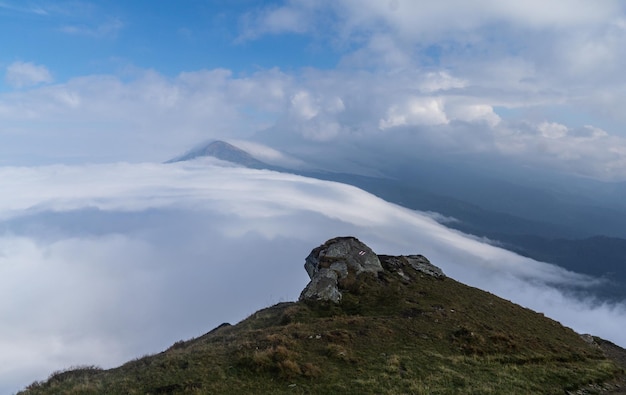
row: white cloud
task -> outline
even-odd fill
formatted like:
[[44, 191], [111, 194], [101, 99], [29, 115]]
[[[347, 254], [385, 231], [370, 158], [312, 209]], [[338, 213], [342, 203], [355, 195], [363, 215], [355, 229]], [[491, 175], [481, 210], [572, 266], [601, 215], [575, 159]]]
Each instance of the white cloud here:
[[79, 35], [97, 38], [114, 37], [125, 27], [125, 25], [120, 18], [113, 18], [94, 26], [84, 25], [65, 25], [60, 28], [61, 32], [73, 35]]
[[256, 38], [265, 34], [296, 33], [300, 34], [306, 32], [312, 27], [310, 23], [311, 19], [309, 13], [316, 8], [311, 2], [296, 1], [298, 7], [286, 6], [273, 6], [253, 12], [249, 12], [242, 16], [240, 21], [241, 27], [241, 33], [237, 40], [241, 41]]
[[542, 136], [546, 138], [555, 139], [561, 138], [566, 136], [568, 132], [568, 128], [564, 125], [556, 123], [543, 122], [538, 125], [537, 128]]
[[321, 142], [327, 142], [333, 140], [342, 133], [342, 127], [336, 117], [346, 109], [343, 101], [340, 97], [332, 96], [319, 95], [314, 96], [311, 92], [304, 90], [299, 90], [291, 98], [288, 116], [284, 122], [291, 130], [296, 132], [306, 140]]
[[[560, 106], [569, 118], [586, 117], [604, 121], [602, 127], [613, 123], [612, 133], [621, 135], [626, 118], [621, 110], [626, 103], [625, 86], [622, 70], [626, 67], [626, 57], [620, 49], [626, 45], [625, 10], [619, 1], [614, 0], [593, 4], [581, 0], [571, 1], [560, 0], [549, 3], [483, 0], [471, 3], [455, 0], [439, 2], [396, 0], [390, 2], [373, 0], [359, 1], [351, 0], [317, 2], [313, 5], [306, 1], [285, 1], [280, 10], [306, 16], [306, 33], [315, 38], [337, 36], [343, 57], [339, 67], [353, 70], [377, 70], [389, 80], [375, 80], [378, 89], [391, 88], [395, 83], [389, 79], [401, 80], [397, 73], [411, 74], [407, 70], [425, 68], [424, 72], [415, 74], [446, 73], [458, 82], [453, 85], [471, 105], [479, 106], [483, 109], [498, 107], [526, 109], [537, 118], [531, 122], [554, 115], [550, 110], [553, 106]], [[409, 123], [404, 109], [397, 107], [398, 114], [380, 115], [384, 127]], [[499, 123], [498, 115], [491, 114], [480, 119], [493, 126]], [[405, 81], [405, 89], [416, 85]], [[547, 121], [563, 123], [563, 118]], [[342, 124], [341, 130], [354, 130]], [[277, 9], [267, 8], [264, 12], [271, 13]]]
[[[626, 139], [608, 130], [592, 125], [571, 126], [543, 116], [536, 121], [509, 120], [495, 112], [494, 107], [532, 110], [563, 101], [563, 97], [539, 92], [527, 103], [517, 95], [524, 83], [513, 83], [502, 92], [489, 85], [478, 89], [471, 80], [458, 77], [448, 70], [431, 71], [417, 68], [389, 73], [383, 71], [309, 70], [299, 75], [289, 75], [275, 69], [261, 71], [248, 76], [236, 77], [229, 70], [219, 69], [182, 73], [174, 78], [168, 78], [153, 71], [139, 71], [127, 82], [113, 76], [91, 76], [73, 79], [68, 82], [0, 95], [0, 142], [0, 158], [6, 163], [56, 162], [61, 161], [166, 160], [203, 141], [211, 139], [256, 139], [264, 144], [288, 151], [327, 149], [310, 143], [351, 144], [359, 156], [384, 149], [391, 150], [418, 145], [435, 148], [444, 156], [446, 152], [493, 153], [534, 165], [539, 164], [598, 178], [619, 180], [626, 179], [626, 157], [621, 148], [626, 147]], [[379, 140], [381, 135], [397, 134], [404, 137]]]
[[31, 62], [24, 62], [18, 61], [13, 63], [12, 63], [7, 67], [5, 77], [5, 82], [11, 86], [18, 88], [28, 87], [44, 83], [49, 83], [53, 81], [52, 76], [47, 68], [42, 65], [37, 65]]
[[427, 72], [423, 74], [423, 81], [420, 87], [423, 92], [429, 93], [457, 88], [463, 88], [467, 86], [468, 82], [453, 76], [448, 71], [442, 70], [437, 72]]
[[501, 135], [496, 137], [495, 148], [510, 158], [528, 159], [532, 157], [536, 164], [540, 166], [555, 168], [572, 173], [608, 180], [626, 180], [626, 169], [624, 165], [626, 157], [626, 139], [610, 134], [599, 128], [587, 125], [582, 127], [573, 129], [559, 123], [543, 121], [537, 124], [526, 123], [522, 124], [501, 124], [493, 131]]
[[272, 32], [302, 32], [305, 30], [304, 25], [305, 20], [303, 15], [292, 9], [281, 7], [265, 14], [262, 18], [262, 29]]
[[317, 105], [313, 103], [311, 96], [308, 92], [304, 91], [300, 91], [295, 94], [291, 99], [292, 111], [295, 116], [304, 120], [309, 120], [315, 117], [319, 113], [319, 109]]
[[446, 116], [441, 98], [419, 97], [410, 97], [403, 103], [399, 105], [394, 105], [389, 108], [386, 118], [380, 120], [379, 125], [380, 129], [388, 129], [396, 126], [417, 125], [435, 125], [446, 124], [449, 122]]
[[271, 147], [255, 142], [244, 140], [229, 140], [229, 143], [245, 151], [257, 159], [269, 164], [291, 168], [305, 168], [309, 166], [303, 161], [286, 154]]
[[[510, 26], [516, 29], [544, 32], [551, 30], [577, 29], [601, 25], [621, 14], [623, 10], [619, 0], [609, 0], [596, 5], [582, 0], [556, 0], [547, 4], [538, 0], [529, 1], [521, 3], [513, 0], [480, 0], [469, 3], [461, 0], [449, 0], [436, 2], [404, 0], [383, 1], [371, 0], [311, 1], [289, 0], [279, 7], [271, 6], [251, 14], [246, 14], [243, 20], [243, 35], [250, 38], [269, 33], [292, 32], [298, 33], [317, 32], [323, 22], [324, 28], [343, 38], [361, 38], [364, 33], [388, 31], [406, 41], [431, 42], [453, 40], [472, 42], [485, 33], [482, 28], [496, 25]], [[335, 20], [330, 19], [328, 14], [334, 14]], [[614, 25], [621, 26], [618, 18]]]
[[0, 154], [5, 160], [22, 156], [55, 162], [61, 157], [92, 161], [125, 160], [165, 160], [206, 139], [221, 138], [246, 137], [259, 128], [271, 125], [279, 110], [284, 111], [288, 96], [289, 78], [277, 70], [266, 70], [245, 78], [236, 78], [227, 70], [217, 69], [182, 73], [172, 80], [152, 71], [141, 71], [127, 82], [113, 76], [100, 75], [76, 78], [64, 83], [23, 92], [14, 92], [0, 95], [0, 119], [5, 127], [0, 130]]
[[403, 46], [399, 43], [389, 34], [380, 33], [372, 35], [364, 46], [344, 56], [341, 60], [341, 68], [362, 68], [370, 66], [394, 71], [410, 68], [412, 64], [412, 59], [410, 55]]
[[[626, 315], [622, 305], [596, 305], [569, 297], [553, 287], [590, 286], [591, 279], [553, 266], [524, 258], [448, 229], [423, 214], [391, 205], [354, 187], [267, 171], [217, 167], [206, 162], [172, 164], [124, 164], [22, 168], [0, 168], [3, 188], [13, 193], [0, 196], [0, 312], [3, 318], [0, 328], [0, 381], [3, 393], [13, 391], [56, 370], [75, 364], [98, 364], [108, 367], [149, 352], [158, 352], [177, 340], [200, 335], [224, 321], [236, 322], [255, 310], [281, 300], [295, 300], [308, 279], [302, 265], [307, 252], [327, 239], [339, 235], [355, 235], [379, 253], [396, 254], [422, 253], [456, 279], [543, 312], [581, 332], [591, 332], [625, 345]], [[228, 301], [213, 304], [209, 300]]]
[[0, 2], [0, 9], [3, 9], [19, 13], [31, 14], [30, 13], [37, 15], [44, 15], [44, 16], [49, 14], [49, 10], [42, 6], [29, 4], [30, 5], [24, 5], [23, 3], [17, 4], [12, 4], [4, 2]]
[[[558, 0], [547, 4], [538, 0], [529, 1], [522, 3], [514, 1], [482, 0], [470, 3], [460, 0], [448, 0], [439, 2], [400, 0], [389, 2], [382, 2], [374, 0], [344, 0], [336, 3], [345, 25], [352, 29], [365, 28], [377, 23], [383, 22], [405, 37], [426, 37], [433, 34], [448, 35], [471, 30], [482, 26], [499, 22], [534, 29], [543, 29], [577, 27], [602, 23], [622, 11], [619, 1], [613, 0], [604, 2], [597, 6], [581, 0], [572, 1]], [[303, 10], [299, 2], [292, 2], [290, 8]]]
[[501, 119], [494, 111], [492, 106], [484, 104], [473, 104], [466, 103], [456, 106], [448, 106], [447, 111], [453, 119], [468, 122], [478, 122], [483, 121], [491, 127], [497, 126]]

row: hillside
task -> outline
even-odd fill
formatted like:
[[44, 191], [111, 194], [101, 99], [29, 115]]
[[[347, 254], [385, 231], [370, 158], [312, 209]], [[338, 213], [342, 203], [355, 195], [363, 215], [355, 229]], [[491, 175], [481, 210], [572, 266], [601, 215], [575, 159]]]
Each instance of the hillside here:
[[131, 361], [117, 368], [105, 370], [94, 367], [83, 367], [52, 374], [45, 382], [35, 382], [19, 394], [25, 395], [48, 394], [282, 394], [509, 394], [618, 393], [624, 373], [625, 351], [611, 343], [589, 336], [582, 336], [543, 315], [451, 279], [420, 255], [399, 256], [378, 255], [358, 240], [350, 237], [333, 239], [314, 249], [306, 259], [305, 268], [312, 279], [297, 302], [281, 303], [259, 311], [235, 325], [224, 324], [196, 339], [178, 342], [163, 352]]
[[[191, 160], [199, 157], [210, 156], [251, 168], [264, 169], [296, 174], [323, 180], [335, 181], [355, 186], [371, 193], [387, 201], [415, 210], [438, 213], [451, 219], [445, 225], [465, 233], [489, 239], [504, 248], [533, 259], [558, 265], [568, 270], [598, 277], [610, 278], [612, 281], [594, 289], [594, 294], [602, 299], [616, 301], [625, 299], [626, 268], [623, 258], [626, 252], [626, 242], [623, 224], [626, 219], [626, 213], [607, 209], [574, 194], [556, 195], [537, 187], [526, 187], [485, 177], [465, 169], [461, 166], [440, 166], [431, 162], [414, 159], [415, 163], [398, 168], [388, 168], [378, 177], [331, 171], [290, 169], [266, 164], [247, 152], [228, 143], [218, 140], [197, 148], [168, 162]], [[598, 194], [603, 190], [598, 184]]]

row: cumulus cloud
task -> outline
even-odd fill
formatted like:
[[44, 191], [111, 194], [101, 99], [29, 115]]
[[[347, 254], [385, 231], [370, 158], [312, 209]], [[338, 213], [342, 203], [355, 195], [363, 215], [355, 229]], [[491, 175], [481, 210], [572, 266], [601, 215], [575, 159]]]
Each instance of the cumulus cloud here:
[[493, 127], [497, 126], [501, 122], [501, 117], [496, 114], [492, 106], [485, 104], [479, 104], [463, 103], [459, 105], [450, 105], [447, 107], [448, 111], [452, 118], [461, 121], [473, 123], [478, 122], [485, 122], [488, 126]]
[[568, 128], [564, 125], [552, 122], [553, 123], [546, 122], [538, 124], [537, 128], [541, 135], [546, 138], [554, 139], [561, 138], [566, 136], [568, 132]]
[[12, 63], [7, 67], [5, 77], [5, 82], [11, 86], [18, 88], [28, 87], [44, 83], [48, 83], [53, 81], [52, 76], [47, 68], [42, 65], [37, 65], [31, 62], [24, 62], [18, 61], [13, 63]]
[[305, 139], [310, 141], [325, 142], [331, 141], [341, 134], [342, 128], [336, 117], [346, 109], [343, 101], [340, 97], [329, 95], [320, 94], [320, 92], [313, 93], [307, 90], [299, 90], [292, 95], [290, 101], [289, 112], [283, 119], [283, 123], [294, 132]]
[[0, 119], [5, 125], [0, 133], [3, 143], [0, 149], [3, 159], [14, 158], [10, 163], [23, 163], [22, 157], [37, 158], [42, 161], [57, 162], [59, 157], [87, 161], [134, 160], [166, 160], [178, 152], [182, 152], [201, 141], [211, 138], [232, 138], [248, 136], [255, 130], [271, 124], [271, 120], [279, 110], [284, 110], [288, 95], [289, 77], [276, 70], [266, 70], [248, 77], [234, 78], [229, 70], [217, 69], [183, 73], [172, 79], [152, 71], [139, 71], [126, 82], [117, 77], [104, 75], [75, 78], [66, 82], [23, 92], [13, 92], [0, 95]]
[[392, 105], [388, 111], [386, 118], [380, 120], [379, 125], [380, 129], [387, 129], [395, 126], [418, 125], [435, 125], [446, 124], [449, 122], [443, 108], [443, 101], [439, 98], [427, 98], [410, 97], [405, 102], [400, 105]]
[[625, 138], [592, 124], [570, 126], [548, 117], [526, 120], [508, 119], [499, 109], [539, 108], [542, 100], [547, 104], [563, 100], [555, 97], [534, 98], [528, 104], [513, 94], [518, 88], [514, 83], [510, 93], [493, 94], [488, 86], [479, 90], [467, 79], [458, 77], [449, 70], [430, 71], [419, 68], [394, 72], [331, 70], [308, 70], [294, 76], [275, 69], [263, 70], [248, 76], [234, 76], [231, 71], [223, 69], [184, 72], [171, 79], [153, 71], [138, 71], [131, 79], [123, 80], [114, 76], [87, 76], [52, 85], [0, 94], [0, 119], [4, 125], [0, 132], [0, 155], [5, 164], [62, 161], [165, 160], [203, 141], [214, 139], [253, 140], [291, 153], [329, 149], [321, 144], [349, 144], [357, 157], [381, 150], [402, 150], [409, 146], [431, 147], [443, 156], [448, 152], [456, 152], [496, 154], [528, 164], [539, 164], [592, 177], [617, 180], [626, 179]]
[[[369, 123], [387, 131], [394, 127], [419, 126], [422, 131], [426, 125], [438, 127], [454, 120], [489, 126], [490, 133], [465, 130], [476, 135], [469, 147], [470, 151], [477, 145], [507, 154], [508, 150], [497, 149], [507, 145], [530, 147], [525, 153], [530, 163], [544, 163], [566, 171], [575, 159], [572, 169], [584, 175], [611, 179], [625, 179], [624, 159], [611, 151], [610, 159], [599, 159], [607, 149], [604, 140], [623, 147], [624, 105], [626, 101], [623, 74], [626, 58], [619, 49], [626, 44], [626, 19], [623, 7], [618, 1], [608, 1], [599, 6], [578, 2], [557, 1], [546, 4], [487, 0], [470, 3], [452, 0], [435, 3], [396, 0], [387, 2], [371, 1], [305, 2], [293, 0], [284, 2], [280, 8], [267, 7], [260, 13], [265, 16], [291, 13], [306, 16], [307, 22], [299, 32], [317, 38], [329, 33], [339, 38], [342, 58], [339, 65], [352, 73], [348, 78], [353, 85], [358, 79], [364, 89], [360, 96], [370, 98], [363, 108], [353, 112], [352, 103], [343, 97], [347, 114], [366, 115]], [[564, 152], [541, 148], [549, 145], [542, 134], [536, 134], [533, 141], [509, 141], [507, 131], [517, 128], [493, 108], [527, 111], [535, 132], [545, 122], [562, 124], [573, 130], [588, 125], [606, 130], [613, 137], [583, 142], [571, 135], [556, 137], [568, 147]], [[337, 121], [318, 122], [298, 130], [306, 137], [317, 136], [309, 131], [326, 129], [325, 139], [335, 139], [347, 133], [362, 136], [361, 122], [343, 116]], [[455, 138], [439, 127], [442, 140], [453, 142]], [[365, 73], [356, 76], [354, 70], [376, 71], [364, 82]], [[552, 119], [554, 106], [559, 107], [560, 117]], [[578, 125], [572, 124], [571, 119], [589, 118]], [[367, 114], [375, 114], [379, 117], [373, 121]], [[431, 82], [417, 85], [426, 78]], [[316, 30], [323, 23], [325, 31]], [[477, 142], [486, 137], [488, 142]]]
[[257, 309], [279, 301], [296, 299], [308, 280], [302, 264], [309, 250], [336, 235], [355, 235], [379, 253], [398, 254], [422, 253], [453, 278], [490, 291], [548, 315], [581, 332], [590, 332], [626, 345], [623, 329], [626, 319], [623, 305], [597, 305], [568, 296], [558, 289], [589, 287], [599, 281], [554, 266], [524, 258], [444, 227], [428, 215], [397, 207], [351, 186], [273, 172], [218, 166], [208, 160], [166, 165], [145, 163], [78, 166], [0, 167], [0, 177], [10, 194], [0, 196], [0, 309], [3, 319], [0, 329], [0, 380], [3, 392], [14, 391], [36, 379], [41, 379], [54, 370], [77, 364], [97, 364], [109, 367], [134, 357], [164, 349], [176, 340], [199, 335], [225, 321], [236, 322]]

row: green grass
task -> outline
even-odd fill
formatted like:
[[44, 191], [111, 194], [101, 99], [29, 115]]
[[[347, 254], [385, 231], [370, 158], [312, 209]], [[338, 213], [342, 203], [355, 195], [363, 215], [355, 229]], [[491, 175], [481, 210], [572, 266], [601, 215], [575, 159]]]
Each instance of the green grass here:
[[440, 280], [403, 268], [413, 280], [405, 282], [395, 273], [387, 271], [377, 278], [367, 275], [348, 284], [341, 304], [313, 302], [282, 303], [257, 312], [237, 325], [220, 327], [199, 338], [177, 343], [162, 353], [137, 359], [111, 370], [86, 367], [53, 374], [47, 381], [34, 384], [19, 394], [240, 394], [244, 393], [301, 394], [559, 394], [591, 384], [609, 381], [623, 374], [622, 367], [605, 357], [601, 350], [585, 342], [575, 332], [544, 316], [448, 278]]

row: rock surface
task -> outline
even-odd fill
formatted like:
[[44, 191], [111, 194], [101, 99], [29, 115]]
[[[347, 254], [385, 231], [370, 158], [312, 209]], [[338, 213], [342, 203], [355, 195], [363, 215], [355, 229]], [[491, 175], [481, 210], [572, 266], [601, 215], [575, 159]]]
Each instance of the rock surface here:
[[[339, 303], [345, 290], [342, 286], [347, 280], [356, 279], [362, 275], [377, 275], [381, 272], [386, 271], [397, 274], [405, 281], [410, 281], [411, 277], [404, 273], [403, 268], [411, 268], [415, 271], [438, 278], [445, 277], [441, 269], [433, 265], [424, 257], [420, 255], [413, 255], [396, 257], [376, 255], [369, 247], [354, 237], [339, 237], [329, 240], [315, 249], [307, 256], [304, 266], [311, 280], [300, 296], [300, 300], [323, 300]], [[383, 257], [384, 265], [380, 262]]]
[[381, 255], [380, 258], [383, 263], [383, 266], [385, 270], [396, 273], [405, 280], [411, 279], [404, 273], [403, 268], [409, 267], [418, 272], [437, 278], [445, 278], [446, 276], [440, 268], [434, 265], [425, 257], [421, 255], [395, 256], [391, 256]]

